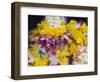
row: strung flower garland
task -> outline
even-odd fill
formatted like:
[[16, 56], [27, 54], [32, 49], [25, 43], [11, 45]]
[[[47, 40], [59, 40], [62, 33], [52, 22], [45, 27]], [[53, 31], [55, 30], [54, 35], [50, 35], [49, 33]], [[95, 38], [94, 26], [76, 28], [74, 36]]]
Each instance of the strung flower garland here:
[[[79, 26], [75, 20], [70, 20], [69, 23], [65, 23], [64, 21], [60, 21], [59, 23], [59, 25], [57, 21], [57, 24], [52, 24], [52, 21], [50, 22], [50, 16], [48, 16], [45, 20], [41, 21], [37, 26], [37, 28], [32, 30], [29, 34], [29, 59], [28, 59], [30, 67], [31, 66], [47, 66], [51, 65], [51, 66], [55, 65], [59, 65], [76, 64], [86, 64], [87, 62], [87, 31], [88, 31], [86, 23], [84, 22], [79, 23]], [[51, 17], [53, 20], [60, 20], [58, 16], [56, 19], [53, 19], [56, 17]]]

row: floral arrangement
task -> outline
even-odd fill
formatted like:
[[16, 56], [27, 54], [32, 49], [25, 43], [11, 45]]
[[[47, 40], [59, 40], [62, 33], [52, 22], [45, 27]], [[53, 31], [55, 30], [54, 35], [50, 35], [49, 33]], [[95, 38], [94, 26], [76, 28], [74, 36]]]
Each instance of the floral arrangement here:
[[37, 28], [32, 30], [33, 31], [29, 32], [29, 40], [28, 57], [28, 65], [31, 66], [50, 66], [59, 65], [82, 64], [87, 64], [87, 48], [88, 44], [87, 35], [88, 30], [87, 25], [84, 21], [80, 20], [80, 22], [78, 22], [75, 20], [70, 20], [70, 21], [66, 23], [64, 17], [60, 17], [46, 16], [44, 20], [37, 24]]

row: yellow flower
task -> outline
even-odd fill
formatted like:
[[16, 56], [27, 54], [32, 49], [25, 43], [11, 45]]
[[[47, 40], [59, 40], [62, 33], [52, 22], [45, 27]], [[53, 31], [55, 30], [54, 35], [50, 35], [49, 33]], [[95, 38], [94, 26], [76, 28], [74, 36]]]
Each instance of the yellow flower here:
[[38, 36], [35, 37], [36, 41], [37, 43], [39, 39], [39, 37]]
[[74, 54], [76, 50], [76, 45], [75, 44], [71, 44], [69, 48], [69, 51], [72, 56], [73, 52]]
[[83, 46], [81, 45], [76, 45], [76, 48], [79, 49]]
[[39, 56], [37, 54], [34, 59], [34, 61], [33, 65], [36, 66], [40, 66], [41, 65], [41, 61]]
[[30, 54], [35, 55], [38, 49], [36, 44], [31, 47], [33, 48], [29, 48], [29, 50]]
[[77, 29], [75, 28], [77, 28], [74, 20], [69, 20], [71, 21], [67, 24], [66, 25], [66, 29], [71, 31], [72, 33], [76, 32]]
[[76, 32], [72, 34], [72, 37], [75, 39], [76, 43], [81, 44], [83, 43], [83, 35], [81, 31], [79, 30], [76, 31]]
[[49, 60], [48, 57], [45, 57], [41, 58], [41, 64], [42, 66], [46, 66], [47, 65]]
[[80, 30], [84, 33], [86, 33], [88, 30], [86, 23], [83, 23], [80, 28]]
[[59, 61], [61, 65], [65, 65], [68, 64], [68, 58], [66, 57], [58, 57]]
[[67, 50], [63, 50], [61, 54], [63, 55], [61, 56], [70, 56], [70, 54]]
[[83, 41], [84, 45], [87, 45], [88, 41], [87, 36], [84, 36]]
[[[72, 20], [67, 24], [66, 25], [66, 29], [71, 31], [73, 39], [75, 40], [77, 44], [82, 44], [83, 43], [83, 39], [84, 35], [85, 34], [82, 34], [87, 32], [87, 28], [86, 23], [83, 23], [80, 28], [81, 29], [77, 29], [77, 27], [74, 20]], [[71, 40], [69, 40], [68, 43], [71, 43]], [[86, 44], [86, 41], [85, 42]]]
[[47, 65], [49, 60], [48, 61], [48, 57], [41, 57], [39, 55], [35, 56], [34, 60], [35, 58], [33, 65], [34, 66], [46, 66]]
[[52, 36], [57, 37], [61, 35], [66, 32], [65, 24], [61, 23], [60, 26], [61, 27], [58, 27], [54, 28], [56, 27], [51, 27], [49, 23], [48, 23], [46, 19], [45, 21], [43, 21], [39, 24], [38, 28], [41, 27], [40, 33], [43, 34], [47, 34]]
[[39, 30], [37, 29], [33, 29], [32, 32], [33, 35], [37, 35], [39, 32]]
[[70, 45], [71, 45], [73, 41], [70, 39], [68, 41], [69, 46]]
[[66, 56], [70, 56], [71, 55], [68, 51], [64, 49], [65, 50], [59, 51], [61, 50], [57, 50], [56, 53], [57, 57], [60, 56], [61, 57], [62, 55], [62, 57]]
[[59, 56], [61, 55], [61, 51], [60, 50], [56, 50], [56, 55]]

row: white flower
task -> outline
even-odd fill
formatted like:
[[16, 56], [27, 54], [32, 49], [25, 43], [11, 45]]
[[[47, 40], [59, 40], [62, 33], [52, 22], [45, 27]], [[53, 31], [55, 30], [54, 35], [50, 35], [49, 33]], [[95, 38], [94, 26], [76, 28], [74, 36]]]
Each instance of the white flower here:
[[65, 34], [62, 36], [67, 40], [69, 40], [69, 37]]
[[81, 52], [80, 59], [80, 64], [87, 64], [88, 59], [87, 54], [88, 53], [83, 52], [82, 54]]
[[85, 51], [86, 50], [86, 46], [82, 46], [80, 50], [81, 53]]
[[56, 16], [46, 16], [46, 19], [51, 26], [55, 28], [58, 28], [60, 26], [61, 22], [64, 22], [65, 24], [65, 18], [64, 17]]
[[29, 54], [28, 58], [29, 57], [28, 63], [31, 64], [34, 62], [34, 58], [30, 53], [29, 51], [28, 56]]
[[75, 22], [76, 28], [80, 28], [81, 24], [76, 21]]
[[50, 59], [50, 65], [57, 65], [59, 61], [55, 56], [50, 56], [49, 61]]

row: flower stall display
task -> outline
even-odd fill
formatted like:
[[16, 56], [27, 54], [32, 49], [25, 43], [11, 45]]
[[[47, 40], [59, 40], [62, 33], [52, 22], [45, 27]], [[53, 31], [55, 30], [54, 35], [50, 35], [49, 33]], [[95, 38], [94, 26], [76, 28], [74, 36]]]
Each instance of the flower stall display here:
[[28, 56], [28, 65], [31, 66], [47, 66], [64, 65], [70, 65], [83, 64], [87, 64], [88, 57], [87, 52], [88, 54], [88, 48], [87, 50], [88, 43], [87, 36], [88, 38], [87, 32], [88, 34], [88, 28], [86, 22], [82, 20], [78, 21], [78, 23], [75, 19], [71, 19], [69, 16], [70, 20], [69, 21], [65, 21], [67, 20], [67, 17], [51, 16], [45, 16], [44, 20], [43, 20], [37, 24], [37, 28], [34, 29], [29, 32], [29, 36], [28, 41], [29, 41]]

